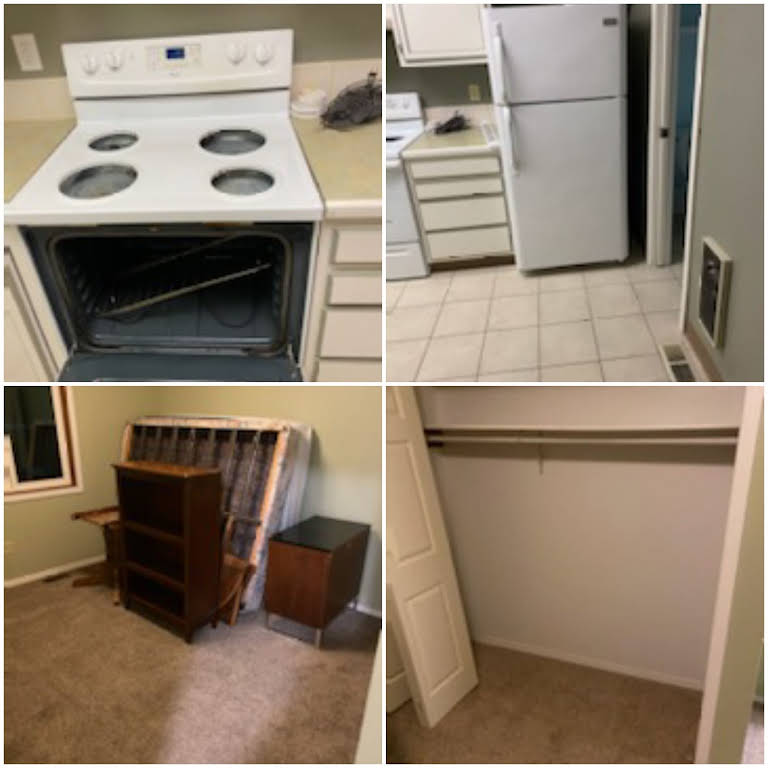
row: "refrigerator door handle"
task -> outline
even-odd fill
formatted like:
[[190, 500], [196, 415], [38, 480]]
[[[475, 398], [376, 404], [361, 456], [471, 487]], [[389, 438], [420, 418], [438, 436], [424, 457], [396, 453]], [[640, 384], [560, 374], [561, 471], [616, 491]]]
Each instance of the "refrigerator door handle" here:
[[514, 134], [512, 110], [508, 107], [504, 108], [505, 124], [500, 132], [503, 142], [506, 146], [507, 153], [509, 158], [509, 168], [511, 177], [519, 175], [519, 164], [517, 160], [516, 144]]
[[494, 26], [493, 37], [493, 54], [491, 58], [493, 72], [500, 91], [500, 103], [507, 104], [508, 102], [506, 90], [506, 83], [504, 61], [504, 45], [501, 30], [501, 23], [497, 22]]

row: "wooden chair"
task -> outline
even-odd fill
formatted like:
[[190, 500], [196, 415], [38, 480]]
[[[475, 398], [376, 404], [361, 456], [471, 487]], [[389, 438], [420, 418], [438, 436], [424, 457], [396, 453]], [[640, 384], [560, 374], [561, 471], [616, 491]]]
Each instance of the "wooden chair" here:
[[[235, 518], [231, 514], [227, 516], [222, 537], [222, 553], [220, 573], [218, 610], [211, 624], [215, 628], [219, 619], [226, 621], [231, 627], [235, 624], [239, 611], [243, 592], [254, 571], [252, 564], [247, 560], [237, 557], [230, 550]], [[252, 525], [255, 521], [247, 519]]]

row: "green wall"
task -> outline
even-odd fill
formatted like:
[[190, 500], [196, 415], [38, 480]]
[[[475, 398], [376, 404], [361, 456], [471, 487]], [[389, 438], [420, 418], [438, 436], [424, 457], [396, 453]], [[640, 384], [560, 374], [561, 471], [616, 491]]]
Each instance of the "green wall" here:
[[83, 491], [22, 502], [6, 502], [4, 506], [5, 562], [5, 580], [11, 579], [103, 554], [103, 541], [100, 531], [94, 526], [69, 519], [72, 512], [110, 505], [116, 502], [115, 486], [110, 463], [119, 459], [122, 431], [126, 422], [151, 410], [151, 390], [141, 387], [76, 387], [74, 393], [75, 414], [82, 466]]
[[[701, 99], [701, 121], [693, 205], [689, 292], [686, 313], [686, 329], [697, 335], [723, 379], [727, 381], [763, 381], [764, 190], [763, 161], [764, 150], [763, 115], [763, 5], [709, 5]], [[702, 263], [702, 241], [705, 236], [712, 236], [733, 260], [724, 346], [714, 351], [698, 323], [698, 288]]]
[[401, 67], [398, 61], [392, 33], [387, 31], [386, 40], [386, 65], [387, 91], [392, 93], [415, 91], [419, 93], [424, 107], [428, 107], [470, 104], [468, 90], [469, 84], [477, 84], [480, 88], [481, 98], [479, 103], [491, 103], [490, 84], [486, 65], [480, 65], [425, 67]]
[[70, 521], [70, 512], [104, 506], [115, 502], [114, 476], [110, 463], [118, 459], [123, 427], [128, 420], [144, 415], [215, 415], [279, 417], [309, 423], [315, 431], [309, 476], [304, 499], [303, 517], [318, 514], [368, 523], [373, 526], [359, 602], [375, 610], [381, 611], [381, 555], [382, 533], [381, 491], [381, 393], [379, 387], [263, 386], [235, 387], [200, 386], [148, 387], [75, 387], [76, 424], [80, 442], [85, 487], [84, 492], [5, 505], [6, 556], [4, 577], [8, 580], [104, 553], [99, 530], [85, 523]]
[[[60, 5], [5, 5], [5, 79], [61, 76], [65, 75], [60, 52], [61, 43], [129, 38], [246, 31], [275, 28], [291, 28], [295, 30], [294, 61], [299, 62], [363, 58], [381, 58], [381, 6], [377, 4], [326, 5], [322, 4], [239, 5], [223, 4], [149, 4]], [[17, 33], [35, 33], [40, 51], [44, 71], [21, 73], [10, 36]]]

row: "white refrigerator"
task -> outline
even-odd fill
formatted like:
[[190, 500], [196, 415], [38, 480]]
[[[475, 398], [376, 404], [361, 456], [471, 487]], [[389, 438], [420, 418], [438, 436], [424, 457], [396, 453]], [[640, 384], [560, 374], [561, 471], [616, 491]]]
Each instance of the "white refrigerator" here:
[[519, 269], [533, 270], [597, 262], [622, 262], [628, 255], [626, 128], [626, 24], [625, 5], [587, 5], [491, 6], [484, 11], [492, 93], [498, 129], [514, 250]]

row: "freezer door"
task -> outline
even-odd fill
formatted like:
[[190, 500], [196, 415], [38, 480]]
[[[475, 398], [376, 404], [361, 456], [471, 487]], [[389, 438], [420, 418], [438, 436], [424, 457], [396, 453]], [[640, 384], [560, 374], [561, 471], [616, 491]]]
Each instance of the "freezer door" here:
[[594, 4], [590, 5], [545, 5], [494, 7], [487, 10], [488, 49], [492, 58], [491, 69], [497, 75], [491, 78], [494, 102], [513, 104], [609, 97], [626, 94], [625, 6]]
[[506, 135], [506, 146], [513, 147], [515, 170], [506, 174], [516, 258], [520, 268], [529, 270], [595, 262], [622, 261], [628, 256], [627, 191], [626, 172], [626, 99], [608, 100], [517, 106], [499, 113], [508, 115], [508, 124], [498, 126]]
[[302, 380], [300, 370], [287, 356], [257, 357], [226, 355], [199, 355], [132, 353], [96, 353], [76, 352], [68, 360], [60, 373], [59, 381], [66, 382], [110, 381], [116, 382], [131, 381], [266, 381], [293, 382]]

